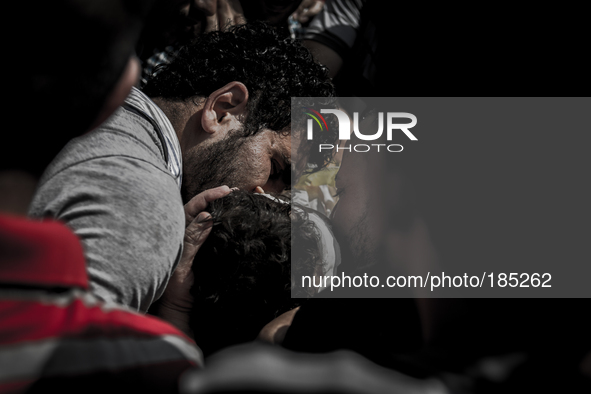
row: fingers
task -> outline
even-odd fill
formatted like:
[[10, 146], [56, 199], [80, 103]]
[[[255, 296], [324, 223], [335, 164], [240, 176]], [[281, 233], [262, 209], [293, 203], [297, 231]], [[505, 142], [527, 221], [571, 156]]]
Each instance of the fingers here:
[[185, 235], [184, 239], [185, 247], [190, 246], [196, 247], [198, 249], [203, 243], [207, 237], [211, 230], [212, 224], [211, 215], [206, 212], [202, 212], [185, 228]]
[[306, 23], [311, 18], [319, 13], [323, 9], [324, 5], [324, 1], [316, 0], [304, 0], [300, 5], [296, 11], [292, 14], [293, 18], [297, 20], [301, 23]]
[[263, 194], [265, 193], [261, 186], [257, 186], [254, 191], [256, 192], [254, 193], [258, 193]]
[[[227, 195], [232, 191], [238, 189], [234, 188], [231, 189], [226, 185], [207, 190], [193, 197], [185, 206], [185, 214], [186, 226], [184, 240], [184, 248], [181, 260], [188, 264], [189, 270], [193, 259], [201, 246], [205, 241], [211, 230], [212, 224], [210, 213], [204, 211], [210, 202]], [[182, 271], [184, 269], [179, 267]]]
[[298, 18], [303, 12], [305, 10], [307, 11], [313, 4], [316, 0], [303, 0], [298, 7], [293, 13], [292, 15], [294, 19], [298, 19]]
[[246, 23], [246, 20], [244, 16], [244, 13], [239, 0], [218, 0], [217, 6], [218, 19], [218, 23], [221, 29], [224, 29], [229, 26]]
[[218, 30], [218, 18], [217, 14], [215, 14], [211, 16], [206, 16], [205, 20], [205, 24], [204, 33], [208, 33], [209, 32]]
[[189, 276], [193, 261], [198, 251], [205, 241], [211, 230], [213, 222], [212, 222], [210, 213], [202, 212], [186, 227], [185, 232], [183, 250], [181, 259], [175, 271], [175, 275], [182, 281]]
[[227, 195], [233, 190], [226, 185], [207, 190], [197, 195], [190, 200], [185, 206], [185, 212], [186, 226], [188, 226], [195, 218], [198, 214], [205, 210], [207, 206], [210, 202]]

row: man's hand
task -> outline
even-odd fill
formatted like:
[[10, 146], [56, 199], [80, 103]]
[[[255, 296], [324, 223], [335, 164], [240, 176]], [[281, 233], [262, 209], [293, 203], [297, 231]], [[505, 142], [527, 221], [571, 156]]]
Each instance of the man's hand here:
[[292, 15], [293, 18], [303, 24], [307, 22], [316, 15], [321, 12], [325, 4], [325, 0], [303, 0], [296, 11]]
[[246, 23], [243, 10], [239, 0], [217, 0], [217, 5], [216, 14], [206, 17], [206, 26], [203, 32], [208, 32], [218, 30], [223, 30], [230, 26]]
[[217, 10], [219, 27], [222, 30], [229, 26], [247, 23], [244, 15], [244, 13], [239, 0], [218, 0], [217, 6]]
[[193, 337], [189, 326], [189, 314], [192, 308], [193, 300], [190, 290], [194, 282], [192, 267], [193, 259], [211, 231], [212, 223], [210, 214], [204, 211], [210, 202], [227, 195], [232, 191], [227, 185], [207, 190], [193, 197], [185, 206], [185, 213], [186, 227], [182, 257], [171, 278], [161, 299], [157, 314], [161, 318], [170, 322], [186, 334]]

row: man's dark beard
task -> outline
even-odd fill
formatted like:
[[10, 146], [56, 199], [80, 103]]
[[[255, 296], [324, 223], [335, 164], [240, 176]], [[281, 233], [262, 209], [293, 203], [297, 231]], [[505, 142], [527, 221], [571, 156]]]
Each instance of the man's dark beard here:
[[232, 187], [241, 185], [245, 182], [238, 174], [242, 174], [240, 162], [237, 159], [241, 150], [248, 139], [243, 133], [235, 131], [229, 134], [225, 139], [215, 142], [209, 146], [202, 149], [194, 159], [185, 161], [183, 181], [181, 191], [183, 199], [185, 204], [196, 195], [205, 190], [224, 185]]

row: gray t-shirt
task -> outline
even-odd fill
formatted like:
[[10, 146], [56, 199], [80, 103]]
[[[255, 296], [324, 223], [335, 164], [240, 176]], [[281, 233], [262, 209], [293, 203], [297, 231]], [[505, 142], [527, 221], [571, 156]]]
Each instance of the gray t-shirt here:
[[162, 139], [151, 122], [137, 113], [121, 107], [100, 127], [70, 142], [55, 159], [43, 175], [29, 212], [32, 217], [54, 217], [64, 222], [78, 235], [84, 247], [92, 293], [106, 301], [113, 301], [145, 312], [162, 294], [181, 254], [185, 223], [183, 205], [176, 177], [172, 175], [168, 165]]

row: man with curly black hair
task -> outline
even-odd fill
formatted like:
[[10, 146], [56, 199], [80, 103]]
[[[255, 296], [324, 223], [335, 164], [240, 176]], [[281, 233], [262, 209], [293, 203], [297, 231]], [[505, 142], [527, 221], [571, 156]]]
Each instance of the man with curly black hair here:
[[[290, 160], [291, 136], [291, 97], [333, 97], [333, 87], [323, 67], [313, 61], [308, 50], [290, 39], [280, 39], [271, 27], [263, 23], [254, 23], [230, 29], [224, 32], [215, 32], [199, 37], [193, 45], [182, 48], [170, 65], [163, 66], [149, 81], [144, 90], [164, 111], [177, 131], [182, 146], [185, 172], [192, 175], [183, 179], [184, 201], [201, 191], [223, 183], [251, 190], [260, 185], [267, 191], [280, 192], [290, 184], [291, 170]], [[331, 159], [331, 153], [310, 151], [305, 156], [320, 169]], [[334, 142], [336, 134], [321, 135]]]
[[[319, 288], [302, 288], [300, 277], [305, 276], [320, 276], [333, 273], [334, 262], [326, 261], [321, 230], [312, 214], [292, 205], [280, 197], [241, 191], [236, 191], [212, 202], [208, 208], [212, 216], [212, 229], [207, 239], [199, 250], [192, 266], [195, 281], [191, 291], [195, 301], [191, 315], [191, 326], [197, 343], [206, 356], [227, 346], [254, 340], [265, 325], [280, 315], [297, 307], [307, 298], [313, 296]], [[291, 252], [297, 248], [298, 253]]]
[[[290, 186], [292, 150], [292, 135], [306, 134], [302, 131], [290, 133], [291, 96], [333, 97], [333, 86], [324, 67], [315, 62], [309, 51], [295, 41], [282, 39], [263, 22], [200, 35], [192, 45], [183, 49], [172, 63], [155, 75], [143, 92], [134, 88], [124, 103], [105, 124], [91, 133], [72, 141], [54, 161], [44, 175], [30, 210], [32, 216], [52, 216], [63, 220], [80, 236], [86, 252], [89, 275], [94, 293], [105, 300], [116, 301], [144, 312], [163, 294], [172, 272], [181, 260], [185, 225], [195, 218], [185, 214], [182, 206], [203, 190], [225, 185], [251, 191], [260, 186], [268, 191], [281, 192]], [[309, 159], [321, 169], [331, 154], [313, 155]], [[336, 134], [319, 133], [320, 138], [336, 140]]]

